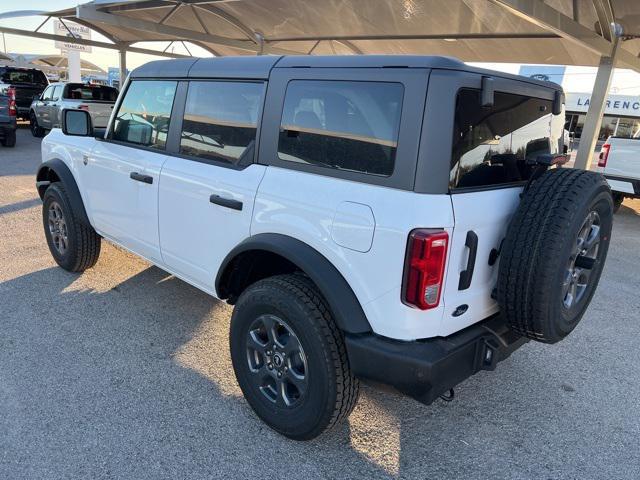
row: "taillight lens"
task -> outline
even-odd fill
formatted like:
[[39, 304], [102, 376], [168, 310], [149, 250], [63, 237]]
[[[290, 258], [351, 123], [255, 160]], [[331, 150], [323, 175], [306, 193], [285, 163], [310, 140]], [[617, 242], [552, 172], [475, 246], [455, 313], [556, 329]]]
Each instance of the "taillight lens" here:
[[9, 109], [9, 116], [16, 116], [17, 114], [16, 99], [16, 92], [14, 87], [9, 87], [7, 90], [7, 95], [9, 98], [8, 111]]
[[611, 145], [606, 143], [602, 145], [602, 146], [598, 161], [598, 167], [606, 167], [608, 157]]
[[445, 230], [417, 229], [410, 232], [407, 249], [403, 286], [403, 300], [406, 304], [425, 310], [437, 307], [439, 303], [443, 285], [442, 285], [446, 261], [448, 241], [449, 237]]
[[88, 112], [89, 110], [89, 105], [83, 104], [79, 105], [78, 108], [79, 110], [83, 110]]

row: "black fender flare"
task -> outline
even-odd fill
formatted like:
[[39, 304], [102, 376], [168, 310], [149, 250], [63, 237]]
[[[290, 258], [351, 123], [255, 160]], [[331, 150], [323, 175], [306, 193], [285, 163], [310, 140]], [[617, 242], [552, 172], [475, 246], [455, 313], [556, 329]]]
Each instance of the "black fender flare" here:
[[82, 198], [75, 179], [71, 171], [65, 163], [59, 159], [53, 159], [41, 164], [36, 175], [36, 185], [40, 198], [44, 199], [44, 193], [49, 184], [57, 177], [62, 184], [67, 194], [77, 220], [86, 225], [91, 226], [86, 212]]
[[226, 269], [237, 256], [248, 251], [267, 251], [281, 256], [294, 264], [308, 276], [316, 285], [328, 303], [337, 325], [342, 331], [353, 334], [367, 333], [372, 331], [363, 309], [353, 290], [343, 276], [329, 260], [311, 246], [295, 238], [280, 234], [270, 233], [261, 233], [249, 237], [236, 246], [224, 259], [218, 272], [215, 283], [216, 291], [222, 298], [226, 298], [225, 289], [222, 284]]

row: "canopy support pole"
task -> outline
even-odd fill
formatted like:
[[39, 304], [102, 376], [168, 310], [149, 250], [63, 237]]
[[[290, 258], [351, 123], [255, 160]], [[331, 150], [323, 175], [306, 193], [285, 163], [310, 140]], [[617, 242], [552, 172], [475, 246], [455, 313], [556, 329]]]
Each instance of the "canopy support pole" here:
[[119, 77], [120, 75], [119, 84], [119, 89], [122, 90], [126, 79], [127, 72], [127, 68], [126, 61], [127, 63], [126, 54], [127, 52], [125, 48], [121, 48], [119, 51]]
[[618, 42], [616, 38], [613, 47], [611, 56], [602, 56], [598, 68], [594, 86], [590, 99], [589, 107], [581, 135], [574, 166], [575, 168], [588, 170], [591, 165], [592, 158], [597, 142], [606, 105], [606, 101], [614, 71], [615, 59], [618, 49]]

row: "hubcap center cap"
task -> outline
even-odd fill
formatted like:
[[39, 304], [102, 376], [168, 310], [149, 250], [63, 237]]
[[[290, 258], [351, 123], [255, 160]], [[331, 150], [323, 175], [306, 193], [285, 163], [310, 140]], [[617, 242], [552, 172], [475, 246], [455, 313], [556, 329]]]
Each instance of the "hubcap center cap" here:
[[273, 357], [273, 362], [276, 367], [281, 367], [284, 363], [284, 359], [281, 353], [277, 352], [279, 353], [275, 353]]

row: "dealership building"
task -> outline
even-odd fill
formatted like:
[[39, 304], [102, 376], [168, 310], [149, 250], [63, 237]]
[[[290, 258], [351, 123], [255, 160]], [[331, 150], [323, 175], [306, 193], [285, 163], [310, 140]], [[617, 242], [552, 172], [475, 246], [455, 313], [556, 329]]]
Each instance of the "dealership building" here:
[[[617, 95], [612, 94], [607, 97], [605, 111], [598, 139], [600, 141], [605, 141], [609, 136], [634, 137], [640, 130], [640, 96]], [[582, 93], [566, 92], [566, 128], [576, 139], [580, 137], [585, 120], [590, 101], [591, 93]]]

